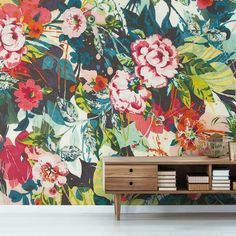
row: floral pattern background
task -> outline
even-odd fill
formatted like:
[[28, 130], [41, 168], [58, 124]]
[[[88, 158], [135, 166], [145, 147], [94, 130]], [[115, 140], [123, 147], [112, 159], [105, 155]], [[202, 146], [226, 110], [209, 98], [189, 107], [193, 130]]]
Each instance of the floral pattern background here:
[[[128, 156], [154, 155], [158, 156], [191, 155], [197, 154], [197, 139], [205, 139], [213, 133], [228, 134], [228, 130], [223, 123], [228, 116], [236, 110], [235, 94], [236, 88], [236, 32], [235, 0], [66, 0], [0, 0], [0, 204], [49, 205], [72, 204], [84, 205], [112, 204], [112, 196], [104, 194], [102, 186], [102, 157], [107, 156]], [[194, 195], [188, 196], [136, 195], [122, 197], [122, 201], [127, 204], [198, 204], [235, 203], [235, 195]]]

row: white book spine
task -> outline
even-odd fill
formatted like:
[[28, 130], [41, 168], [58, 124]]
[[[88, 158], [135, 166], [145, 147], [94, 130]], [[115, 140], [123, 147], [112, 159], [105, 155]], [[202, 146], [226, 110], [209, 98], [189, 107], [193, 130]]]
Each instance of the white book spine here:
[[178, 189], [175, 187], [159, 187], [159, 191], [175, 191]]

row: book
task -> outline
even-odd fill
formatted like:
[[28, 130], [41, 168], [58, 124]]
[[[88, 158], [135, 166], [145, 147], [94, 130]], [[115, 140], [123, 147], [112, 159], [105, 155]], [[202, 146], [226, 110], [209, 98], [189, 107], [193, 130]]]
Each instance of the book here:
[[233, 190], [236, 190], [236, 182], [233, 182], [232, 187], [233, 185]]
[[212, 183], [215, 184], [230, 184], [230, 180], [229, 179], [227, 180], [212, 180]]
[[221, 190], [230, 190], [230, 188], [226, 187], [215, 187], [211, 189], [214, 191]]
[[213, 172], [213, 176], [229, 176], [229, 169], [214, 169]]
[[159, 179], [158, 177], [158, 183], [176, 183], [176, 179]]
[[176, 187], [176, 183], [158, 183], [158, 186], [161, 187]]
[[175, 187], [159, 187], [159, 191], [175, 191], [178, 189]]
[[213, 180], [229, 180], [229, 176], [213, 176]]
[[171, 170], [167, 171], [158, 171], [158, 176], [176, 176], [176, 171], [172, 171]]
[[194, 183], [195, 184], [188, 184], [188, 190], [191, 191], [208, 191], [209, 189], [209, 184], [207, 183], [208, 184], [203, 183], [202, 185], [202, 183], [198, 184]]
[[229, 187], [230, 189], [230, 184], [212, 184], [213, 189], [215, 187]]
[[166, 175], [161, 176], [163, 175], [158, 175], [158, 179], [161, 180], [176, 180], [176, 176], [174, 175], [169, 175], [171, 176], [168, 175], [164, 176]]
[[188, 173], [187, 175], [187, 179], [188, 183], [209, 183], [209, 176], [205, 173]]

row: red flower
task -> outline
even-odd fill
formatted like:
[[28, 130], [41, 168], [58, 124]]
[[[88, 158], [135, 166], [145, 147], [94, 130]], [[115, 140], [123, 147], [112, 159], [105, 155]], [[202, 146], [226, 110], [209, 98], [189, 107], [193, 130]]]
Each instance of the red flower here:
[[195, 111], [191, 110], [189, 110], [184, 113], [179, 120], [177, 127], [176, 138], [180, 146], [184, 148], [186, 150], [196, 150], [196, 144], [195, 142], [197, 138], [205, 139], [206, 137], [204, 133], [204, 125], [197, 119], [199, 119], [198, 115]]
[[6, 72], [13, 77], [16, 78], [19, 76], [28, 76], [29, 74], [29, 68], [27, 67], [27, 63], [21, 61], [18, 65], [13, 68], [10, 69], [5, 66], [2, 69], [3, 72]]
[[16, 102], [18, 103], [18, 107], [23, 109], [24, 110], [30, 110], [33, 108], [37, 108], [39, 104], [39, 101], [43, 99], [43, 95], [40, 86], [36, 85], [35, 84], [34, 80], [31, 79], [26, 81], [26, 83], [21, 82], [17, 85], [19, 85], [19, 89], [13, 93], [17, 97]]
[[3, 161], [4, 167], [4, 179], [9, 180], [9, 184], [13, 187], [17, 186], [19, 183], [21, 184], [25, 183], [28, 179], [32, 179], [32, 169], [29, 162], [28, 161], [28, 156], [25, 152], [26, 145], [20, 143], [20, 141], [29, 136], [27, 131], [22, 131], [16, 138], [15, 145], [14, 145], [8, 140], [6, 141], [2, 150], [0, 153], [0, 159], [2, 163]]
[[197, 4], [199, 8], [200, 9], [204, 9], [208, 7], [213, 5], [214, 1], [215, 0], [197, 0]]
[[98, 75], [95, 80], [95, 84], [93, 88], [95, 92], [97, 92], [103, 89], [107, 86], [108, 80], [108, 79], [102, 76]]
[[34, 201], [35, 205], [42, 205], [42, 200], [40, 198], [36, 198]]
[[173, 102], [173, 109], [169, 109], [169, 110], [165, 112], [159, 104], [157, 104], [153, 105], [152, 112], [156, 115], [145, 119], [142, 115], [133, 114], [129, 113], [129, 118], [133, 121], [135, 121], [135, 125], [138, 131], [140, 131], [143, 135], [148, 136], [149, 136], [150, 132], [157, 133], [163, 133], [164, 129], [167, 131], [170, 131], [170, 127], [174, 124], [174, 119], [173, 117], [178, 115], [181, 111], [182, 114], [187, 108], [181, 108], [181, 104], [179, 100], [175, 99]]

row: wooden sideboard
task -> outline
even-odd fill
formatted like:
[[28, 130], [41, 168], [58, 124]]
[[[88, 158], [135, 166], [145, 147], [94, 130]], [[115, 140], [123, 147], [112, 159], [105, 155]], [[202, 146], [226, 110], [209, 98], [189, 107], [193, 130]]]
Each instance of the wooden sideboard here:
[[[236, 173], [236, 161], [230, 161], [228, 157], [214, 158], [210, 158], [203, 156], [196, 156], [192, 157], [114, 157], [110, 158], [107, 157], [103, 159], [103, 169], [104, 167], [103, 176], [104, 189], [106, 193], [114, 194], [114, 204], [116, 220], [120, 220], [121, 200], [121, 194], [190, 194], [194, 193], [209, 194], [230, 193], [228, 194], [236, 193], [236, 191], [230, 190], [220, 190], [215, 191], [210, 189], [205, 191], [191, 191], [187, 190], [185, 178], [187, 173], [192, 170], [197, 171], [206, 171], [209, 177], [209, 186], [211, 186], [212, 180], [212, 169], [215, 167], [225, 167], [229, 168], [231, 173]], [[158, 170], [162, 170], [164, 168], [168, 168], [175, 169], [177, 173], [176, 179], [177, 185], [177, 191], [158, 191]]]

